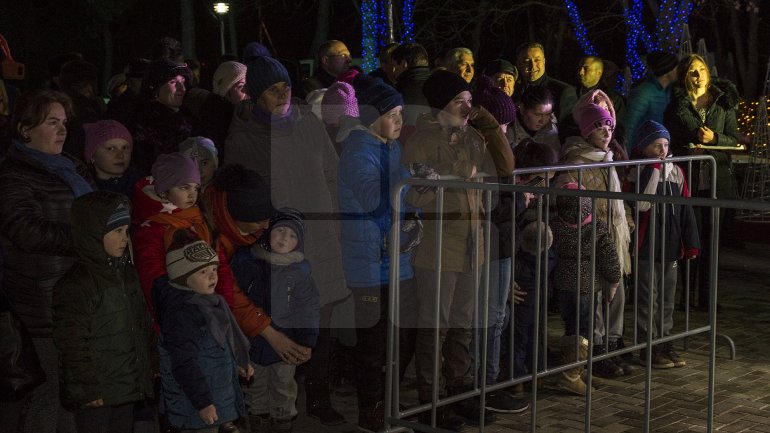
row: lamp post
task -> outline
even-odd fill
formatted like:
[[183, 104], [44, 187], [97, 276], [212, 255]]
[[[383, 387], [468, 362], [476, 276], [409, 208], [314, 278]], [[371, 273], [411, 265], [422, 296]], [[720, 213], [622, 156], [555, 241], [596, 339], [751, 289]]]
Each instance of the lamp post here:
[[230, 7], [229, 3], [223, 2], [218, 2], [213, 5], [214, 12], [217, 14], [219, 20], [220, 32], [220, 36], [221, 54], [225, 54], [224, 24], [224, 17], [229, 11]]

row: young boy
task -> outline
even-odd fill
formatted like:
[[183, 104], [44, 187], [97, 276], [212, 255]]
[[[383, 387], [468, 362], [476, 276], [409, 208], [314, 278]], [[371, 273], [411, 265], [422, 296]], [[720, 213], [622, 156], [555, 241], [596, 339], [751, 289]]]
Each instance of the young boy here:
[[63, 403], [74, 411], [78, 432], [132, 432], [134, 403], [153, 395], [152, 373], [157, 371], [157, 355], [155, 351], [155, 335], [136, 271], [130, 260], [128, 229], [130, 221], [130, 204], [127, 197], [117, 193], [106, 191], [95, 191], [77, 198], [72, 207], [72, 236], [79, 260], [58, 283], [54, 301], [54, 337], [60, 356]]
[[[646, 341], [650, 314], [653, 318], [653, 327], [649, 330], [653, 339], [668, 336], [673, 325], [673, 314], [677, 281], [677, 260], [684, 258], [689, 260], [697, 257], [700, 246], [698, 231], [692, 207], [688, 205], [657, 205], [655, 251], [650, 255], [650, 218], [651, 202], [639, 202], [635, 204], [639, 211], [637, 253], [639, 258], [637, 271], [638, 279], [638, 315], [637, 328], [640, 341]], [[678, 165], [664, 162], [669, 154], [670, 134], [664, 126], [654, 121], [647, 121], [638, 128], [635, 155], [644, 158], [659, 158], [663, 163], [644, 165], [639, 176], [638, 193], [680, 197], [690, 197], [683, 171]], [[652, 347], [651, 364], [653, 368], [683, 367], [687, 363], [673, 350], [670, 342]], [[639, 361], [645, 366], [647, 361], [646, 351], [642, 350]], [[629, 177], [630, 182], [635, 183], [637, 179], [636, 170]], [[653, 310], [648, 312], [649, 298], [652, 297]], [[654, 277], [650, 272], [650, 262], [654, 262]], [[661, 324], [661, 308], [663, 315]]]
[[215, 433], [219, 431], [238, 432], [232, 422], [244, 414], [243, 397], [239, 385], [238, 374], [248, 379], [253, 372], [248, 362], [248, 341], [237, 325], [223, 297], [215, 293], [217, 282], [218, 255], [210, 246], [185, 230], [178, 230], [166, 256], [167, 276], [155, 280], [155, 293], [161, 334], [159, 347], [160, 359], [161, 389], [159, 407], [170, 426], [185, 432]]
[[247, 392], [250, 410], [255, 416], [251, 418], [269, 425], [269, 432], [292, 432], [292, 420], [297, 414], [295, 403], [297, 396], [297, 385], [294, 377], [296, 366], [309, 360], [319, 332], [320, 311], [318, 290], [311, 276], [311, 266], [303, 255], [304, 231], [304, 215], [296, 209], [282, 207], [271, 220], [270, 226], [261, 240], [249, 248], [240, 248], [233, 258], [232, 269], [238, 283], [255, 305], [263, 307], [266, 313], [271, 316], [273, 328], [283, 333], [298, 345], [279, 350], [270, 345], [264, 337], [258, 336], [252, 340], [250, 355], [255, 372], [254, 381]]

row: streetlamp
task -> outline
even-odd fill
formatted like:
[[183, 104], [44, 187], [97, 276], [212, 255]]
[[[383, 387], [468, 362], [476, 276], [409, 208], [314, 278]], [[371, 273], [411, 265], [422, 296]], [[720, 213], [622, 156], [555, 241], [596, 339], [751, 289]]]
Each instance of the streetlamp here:
[[213, 4], [213, 8], [218, 17], [220, 26], [220, 36], [221, 50], [221, 54], [225, 54], [224, 24], [224, 17], [229, 11], [230, 7], [229, 3], [223, 2], [218, 2]]

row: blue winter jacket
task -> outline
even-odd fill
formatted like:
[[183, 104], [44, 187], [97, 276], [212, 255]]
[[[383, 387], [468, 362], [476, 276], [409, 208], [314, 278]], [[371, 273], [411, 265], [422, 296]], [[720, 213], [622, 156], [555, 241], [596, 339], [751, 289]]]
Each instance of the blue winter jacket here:
[[[231, 268], [239, 286], [255, 305], [264, 309], [266, 314], [272, 318], [272, 327], [283, 333], [297, 344], [311, 348], [315, 346], [319, 332], [320, 310], [318, 289], [311, 276], [311, 266], [302, 253], [296, 251], [286, 254], [274, 254], [266, 251], [257, 243], [248, 248], [240, 247], [236, 252], [231, 262]], [[254, 363], [265, 366], [280, 362], [281, 358], [263, 336], [260, 335], [251, 340], [250, 357]]]
[[[345, 141], [344, 149], [341, 155], [338, 170], [338, 182], [340, 211], [342, 215], [342, 243], [343, 265], [348, 286], [354, 288], [381, 286], [389, 284], [390, 258], [386, 244], [391, 229], [392, 217], [391, 195], [397, 183], [403, 179], [410, 177], [408, 170], [401, 164], [402, 150], [399, 142], [394, 140], [384, 144], [365, 130], [353, 130]], [[413, 271], [410, 252], [402, 252], [400, 256], [399, 280], [413, 279]], [[405, 188], [401, 197], [401, 209], [406, 210], [404, 199], [407, 189]]]
[[220, 346], [214, 339], [198, 306], [187, 302], [196, 293], [173, 288], [168, 283], [168, 277], [164, 276], [155, 281], [156, 308], [161, 334], [159, 345], [161, 387], [159, 410], [164, 413], [173, 427], [184, 429], [200, 429], [209, 427], [200, 419], [198, 411], [211, 404], [215, 405], [218, 417], [214, 425], [235, 420], [244, 415], [245, 409], [234, 357], [230, 348]]

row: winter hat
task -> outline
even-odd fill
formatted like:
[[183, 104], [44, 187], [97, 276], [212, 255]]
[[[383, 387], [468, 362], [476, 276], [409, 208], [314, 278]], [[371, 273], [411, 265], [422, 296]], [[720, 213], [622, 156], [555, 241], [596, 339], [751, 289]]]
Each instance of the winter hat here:
[[338, 81], [330, 86], [324, 94], [321, 103], [321, 109], [322, 119], [325, 124], [330, 124], [335, 125], [339, 124], [339, 116], [344, 115], [352, 117], [359, 117], [359, 112], [358, 101], [355, 90], [349, 83]]
[[244, 65], [255, 58], [264, 56], [268, 57], [272, 57], [270, 52], [264, 45], [257, 42], [249, 42], [245, 47], [243, 53], [243, 59]]
[[187, 286], [187, 281], [188, 277], [207, 266], [220, 264], [217, 252], [203, 240], [197, 240], [181, 247], [169, 249], [166, 255], [166, 266], [168, 277], [175, 287], [190, 290]]
[[110, 216], [108, 217], [105, 229], [105, 233], [108, 233], [122, 226], [131, 224], [130, 209], [130, 202], [125, 201], [120, 203]]
[[225, 192], [227, 199], [227, 209], [232, 219], [236, 221], [247, 222], [259, 222], [270, 218], [275, 212], [271, 202], [271, 192], [268, 184], [260, 175], [237, 164], [229, 164], [218, 170], [212, 184], [217, 191]]
[[200, 174], [197, 163], [195, 160], [178, 152], [167, 154], [162, 154], [158, 156], [151, 169], [151, 174], [154, 179], [154, 187], [157, 194], [164, 193], [174, 187], [189, 183], [193, 183], [200, 184]]
[[[592, 205], [590, 197], [580, 197], [574, 196], [558, 195], [556, 199], [556, 203], [558, 215], [561, 220], [568, 225], [575, 226], [578, 220], [578, 202], [579, 204], [581, 226], [592, 222]], [[570, 182], [561, 186], [565, 189], [578, 190], [584, 190], [585, 188], [575, 182]]]
[[[533, 221], [525, 226], [520, 233], [520, 246], [523, 251], [537, 257], [539, 252], [542, 252], [552, 246], [553, 240], [553, 234], [549, 226], [544, 222]], [[541, 231], [541, 241], [544, 243], [539, 246], [537, 241], [538, 231]]]
[[669, 131], [661, 124], [652, 120], [647, 120], [638, 128], [636, 136], [636, 149], [641, 152], [649, 145], [659, 138], [666, 138], [670, 143], [671, 139]]
[[396, 107], [404, 105], [403, 97], [391, 86], [384, 83], [382, 79], [369, 76], [360, 75], [354, 82], [355, 93], [358, 103], [359, 118], [362, 124], [367, 127], [375, 121], [382, 115]]
[[246, 84], [247, 92], [253, 100], [260, 97], [264, 91], [273, 85], [279, 82], [285, 82], [291, 87], [291, 80], [285, 67], [277, 60], [271, 57], [263, 56], [253, 58], [247, 63]]
[[199, 156], [202, 152], [207, 153], [209, 157], [214, 165], [215, 169], [219, 166], [218, 155], [218, 151], [211, 139], [200, 136], [196, 137], [189, 137], [180, 143], [179, 148], [180, 153], [186, 156], [194, 159]]
[[145, 77], [142, 83], [142, 92], [146, 98], [152, 99], [155, 95], [155, 92], [163, 85], [180, 74], [185, 80], [185, 86], [189, 88], [192, 82], [192, 73], [186, 65], [177, 63], [167, 59], [161, 59], [152, 62], [148, 65]]
[[269, 246], [269, 240], [270, 232], [275, 228], [283, 226], [291, 228], [297, 236], [298, 242], [295, 250], [302, 251], [304, 246], [305, 223], [304, 225], [305, 218], [304, 214], [298, 210], [293, 208], [281, 208], [277, 210], [275, 215], [271, 218], [269, 227], [265, 234]]
[[235, 84], [239, 81], [244, 80], [246, 76], [247, 66], [241, 63], [233, 61], [227, 61], [219, 65], [214, 74], [213, 79], [213, 92], [218, 95], [224, 97], [231, 88]]
[[88, 84], [96, 84], [98, 80], [98, 72], [97, 67], [92, 63], [81, 59], [77, 59], [68, 62], [63, 65], [59, 73], [61, 89], [68, 90], [79, 85]]
[[125, 126], [115, 120], [108, 119], [106, 120], [101, 120], [91, 123], [86, 123], [82, 125], [85, 133], [84, 156], [84, 160], [87, 162], [91, 161], [96, 150], [108, 140], [120, 138], [126, 140], [130, 146], [129, 153], [133, 145], [133, 141], [132, 136]]
[[497, 59], [492, 61], [487, 65], [483, 71], [483, 75], [491, 77], [498, 73], [503, 73], [511, 75], [514, 77], [514, 80], [518, 78], [518, 71], [516, 67], [508, 61], [503, 59]]
[[581, 106], [578, 118], [580, 119], [579, 125], [582, 138], [587, 138], [593, 131], [607, 125], [614, 127], [615, 125], [615, 120], [609, 112], [600, 106], [592, 103]]
[[423, 84], [423, 93], [428, 102], [429, 106], [439, 111], [443, 110], [459, 93], [472, 90], [468, 83], [459, 75], [442, 69], [434, 71]]
[[514, 121], [516, 114], [516, 108], [513, 100], [500, 89], [496, 87], [494, 82], [489, 76], [483, 75], [477, 80], [476, 89], [473, 93], [473, 99], [474, 103], [481, 106], [491, 113], [496, 120], [501, 124], [507, 124]]
[[614, 106], [608, 95], [599, 89], [594, 89], [583, 94], [578, 100], [573, 108], [572, 117], [576, 124], [580, 125], [580, 108], [590, 103], [598, 104], [603, 101], [608, 106], [607, 110], [614, 119], [616, 116]]
[[648, 67], [656, 77], [664, 75], [674, 69], [677, 65], [678, 61], [676, 56], [670, 53], [661, 51], [653, 51], [647, 55], [646, 63]]

